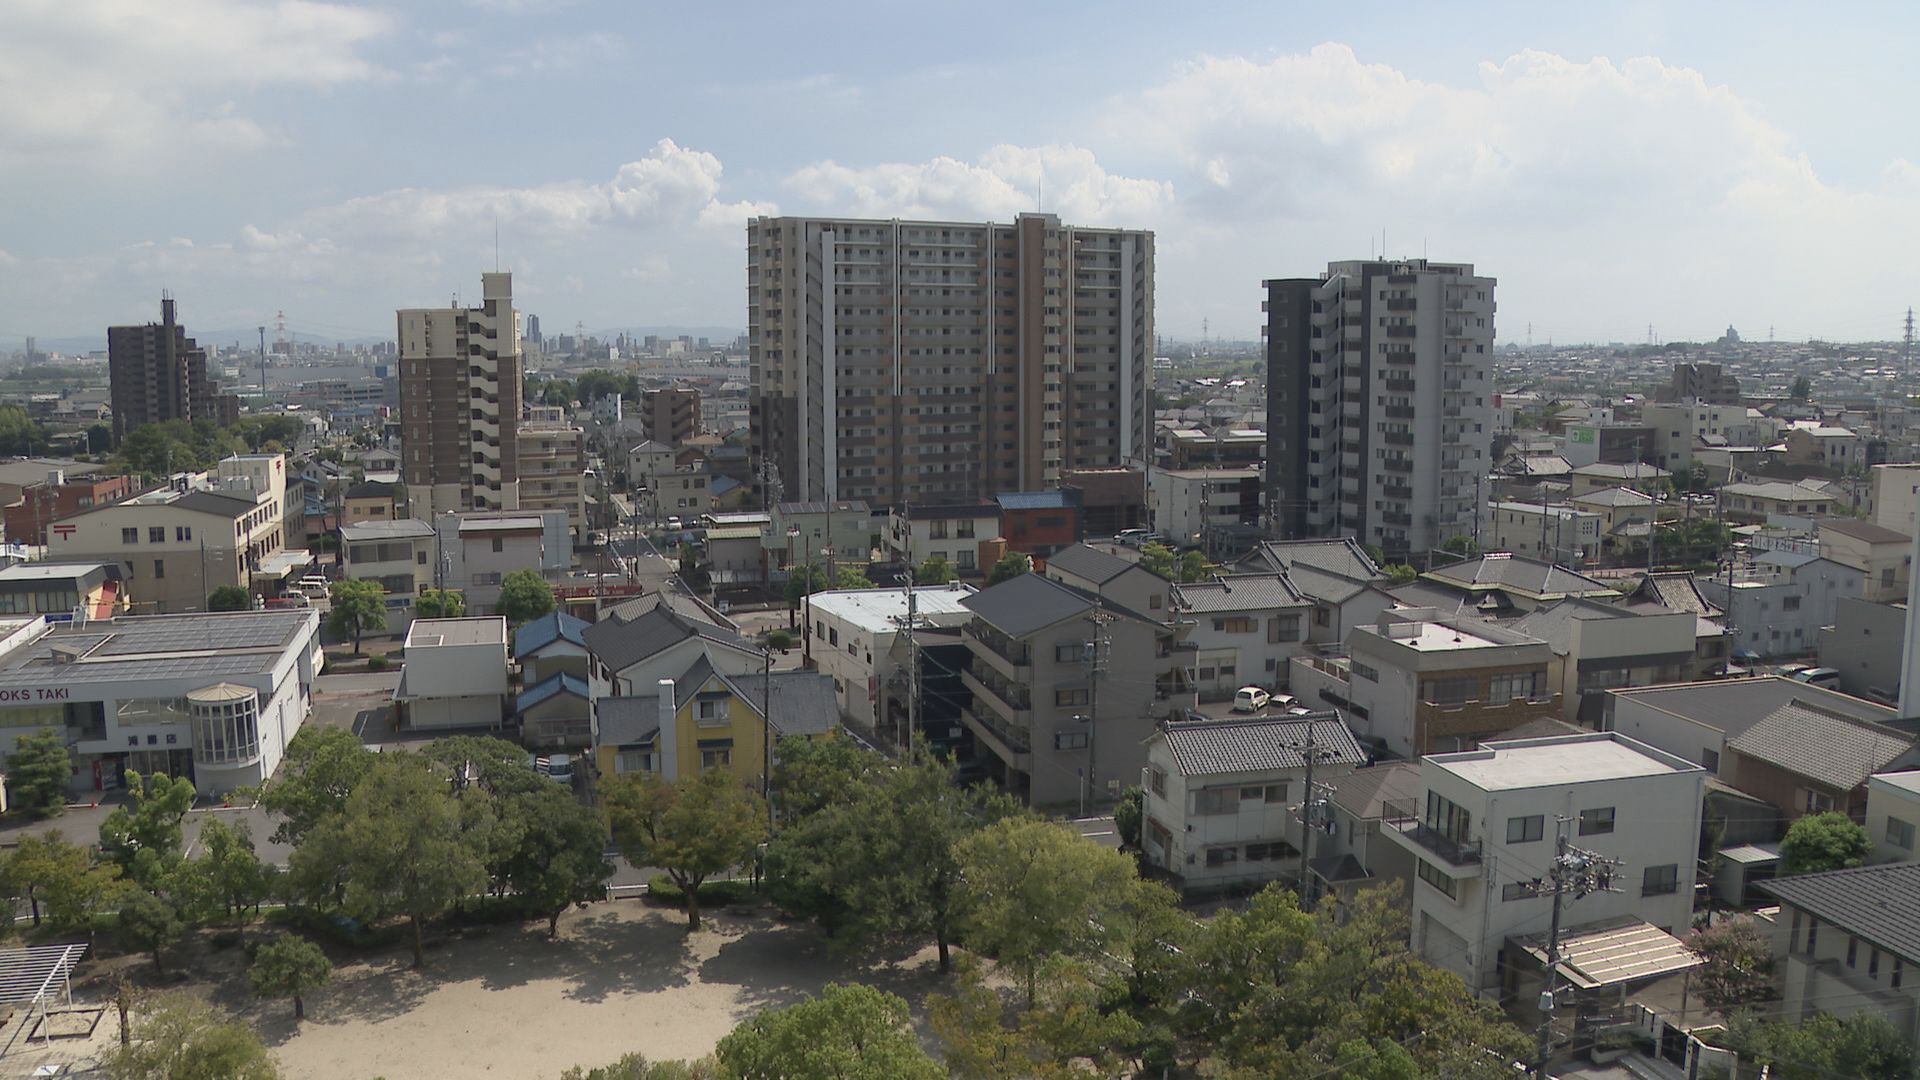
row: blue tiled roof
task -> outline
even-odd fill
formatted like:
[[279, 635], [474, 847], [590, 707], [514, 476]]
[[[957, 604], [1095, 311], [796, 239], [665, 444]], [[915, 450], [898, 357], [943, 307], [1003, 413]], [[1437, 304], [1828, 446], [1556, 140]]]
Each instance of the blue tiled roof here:
[[556, 641], [564, 640], [585, 648], [583, 632], [589, 624], [582, 620], [558, 611], [554, 611], [529, 622], [518, 629], [514, 635], [513, 656], [518, 660], [535, 653]]
[[516, 699], [514, 711], [520, 713], [538, 705], [561, 693], [568, 693], [587, 701], [589, 695], [588, 685], [584, 680], [562, 671], [525, 690]]
[[1000, 493], [994, 497], [1003, 510], [1027, 510], [1067, 508], [1074, 504], [1069, 501], [1068, 493], [1060, 490]]

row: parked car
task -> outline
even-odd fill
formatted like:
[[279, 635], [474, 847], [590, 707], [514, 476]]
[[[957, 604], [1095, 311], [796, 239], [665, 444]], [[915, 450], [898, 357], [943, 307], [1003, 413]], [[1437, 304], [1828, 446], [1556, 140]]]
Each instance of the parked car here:
[[1257, 686], [1245, 686], [1237, 691], [1232, 706], [1232, 712], [1258, 712], [1268, 706], [1273, 696], [1266, 690]]
[[1794, 673], [1791, 678], [1811, 685], [1829, 689], [1838, 689], [1841, 673], [1837, 669], [1829, 667], [1814, 667], [1803, 669]]

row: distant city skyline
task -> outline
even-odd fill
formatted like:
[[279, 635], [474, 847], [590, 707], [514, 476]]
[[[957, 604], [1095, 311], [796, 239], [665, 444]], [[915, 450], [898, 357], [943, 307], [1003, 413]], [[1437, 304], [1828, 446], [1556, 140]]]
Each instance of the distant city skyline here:
[[104, 336], [106, 325], [149, 321], [164, 287], [193, 328], [269, 326], [282, 309], [300, 338], [392, 338], [394, 309], [471, 301], [476, 275], [496, 265], [515, 274], [518, 306], [541, 316], [546, 335], [644, 324], [745, 328], [745, 223], [762, 213], [1005, 221], [1037, 206], [1072, 222], [1156, 231], [1158, 326], [1165, 338], [1257, 340], [1262, 279], [1377, 253], [1470, 262], [1500, 282], [1499, 344], [1589, 341], [1714, 340], [1732, 323], [1749, 340], [1892, 340], [1913, 294], [1906, 258], [1920, 232], [1920, 134], [1894, 111], [1920, 87], [1902, 52], [1918, 17], [1896, 6], [1841, 20], [1787, 5], [1637, 5], [1565, 12], [1504, 3], [1459, 10], [1364, 12], [1225, 3], [1192, 13], [1133, 3], [1087, 9], [978, 3], [902, 11], [876, 2], [765, 8], [722, 20], [698, 9], [643, 10], [605, 0], [449, 0], [435, 5], [331, 0], [189, 0], [150, 9], [98, 0], [20, 0], [0, 8], [0, 226], [0, 348]]

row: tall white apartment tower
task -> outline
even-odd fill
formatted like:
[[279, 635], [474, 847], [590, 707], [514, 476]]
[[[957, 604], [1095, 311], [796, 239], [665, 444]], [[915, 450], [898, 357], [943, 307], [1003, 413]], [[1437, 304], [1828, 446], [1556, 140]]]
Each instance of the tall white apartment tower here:
[[777, 477], [784, 500], [865, 500], [875, 505], [964, 503], [1002, 492], [1055, 488], [1069, 469], [1124, 465], [1150, 454], [1153, 327], [1153, 234], [1148, 231], [1067, 226], [1050, 214], [1022, 214], [1012, 224], [762, 217], [748, 224], [749, 338], [753, 385], [749, 419], [755, 455]]
[[1269, 279], [1263, 304], [1268, 370], [1268, 497], [1274, 535], [1284, 538], [1342, 535], [1377, 545], [1396, 561], [1473, 531], [1479, 484], [1490, 465], [1492, 414], [1487, 378], [1494, 340], [1495, 279], [1475, 275], [1473, 265], [1419, 260], [1335, 261], [1321, 279]]
[[417, 516], [454, 511], [519, 509], [518, 429], [521, 416], [523, 368], [510, 272], [482, 274], [482, 303], [477, 307], [401, 309], [397, 312], [402, 430], [402, 475]]

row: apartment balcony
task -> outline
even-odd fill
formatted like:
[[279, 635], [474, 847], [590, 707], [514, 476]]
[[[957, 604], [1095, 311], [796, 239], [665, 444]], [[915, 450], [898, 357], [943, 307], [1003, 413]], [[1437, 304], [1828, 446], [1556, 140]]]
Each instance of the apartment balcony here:
[[1380, 516], [1383, 524], [1402, 527], [1410, 527], [1412, 523], [1412, 517], [1410, 513], [1396, 512], [1383, 512]]
[[1404, 501], [1413, 498], [1413, 490], [1411, 486], [1390, 483], [1383, 486], [1382, 491], [1384, 498]]
[[1386, 301], [1386, 309], [1390, 312], [1412, 312], [1417, 310], [1417, 298], [1395, 298]]
[[1396, 841], [1451, 877], [1467, 878], [1478, 875], [1482, 857], [1481, 841], [1455, 839], [1419, 819], [1416, 805], [1389, 801], [1383, 804], [1383, 830]]
[[1417, 390], [1417, 383], [1415, 379], [1409, 378], [1391, 378], [1384, 379], [1384, 388], [1387, 392], [1400, 393], [1410, 393]]
[[967, 624], [963, 631], [963, 637], [992, 657], [997, 658], [1006, 669], [1002, 672], [1009, 678], [1030, 678], [1032, 662], [1031, 647], [1025, 643], [1014, 640], [984, 621], [976, 618]]
[[1409, 474], [1413, 471], [1414, 462], [1407, 458], [1386, 458], [1381, 463], [1382, 467], [1389, 472]]
[[1411, 406], [1385, 406], [1382, 413], [1387, 419], [1408, 420], [1415, 419], [1415, 409]]
[[1412, 365], [1417, 361], [1414, 352], [1409, 349], [1391, 349], [1382, 355], [1381, 360], [1390, 365]]
[[1445, 405], [1442, 409], [1442, 416], [1448, 418], [1460, 418], [1463, 414], [1463, 407], [1456, 405]]
[[1013, 727], [990, 711], [968, 708], [961, 711], [962, 721], [979, 740], [987, 744], [989, 750], [1011, 765], [1024, 771], [1031, 770], [1031, 729]]
[[1384, 328], [1384, 336], [1390, 339], [1402, 339], [1413, 338], [1417, 336], [1417, 328], [1410, 325], [1395, 325]]
[[1397, 446], [1412, 446], [1415, 440], [1412, 432], [1403, 432], [1390, 431], [1382, 433], [1382, 440], [1386, 445]]
[[990, 665], [982, 665], [982, 670], [977, 671], [971, 666], [961, 669], [962, 681], [975, 696], [976, 701], [987, 699], [1001, 715], [1024, 726], [1030, 726], [1032, 718], [1031, 694], [1026, 685], [1012, 683], [992, 670]]

